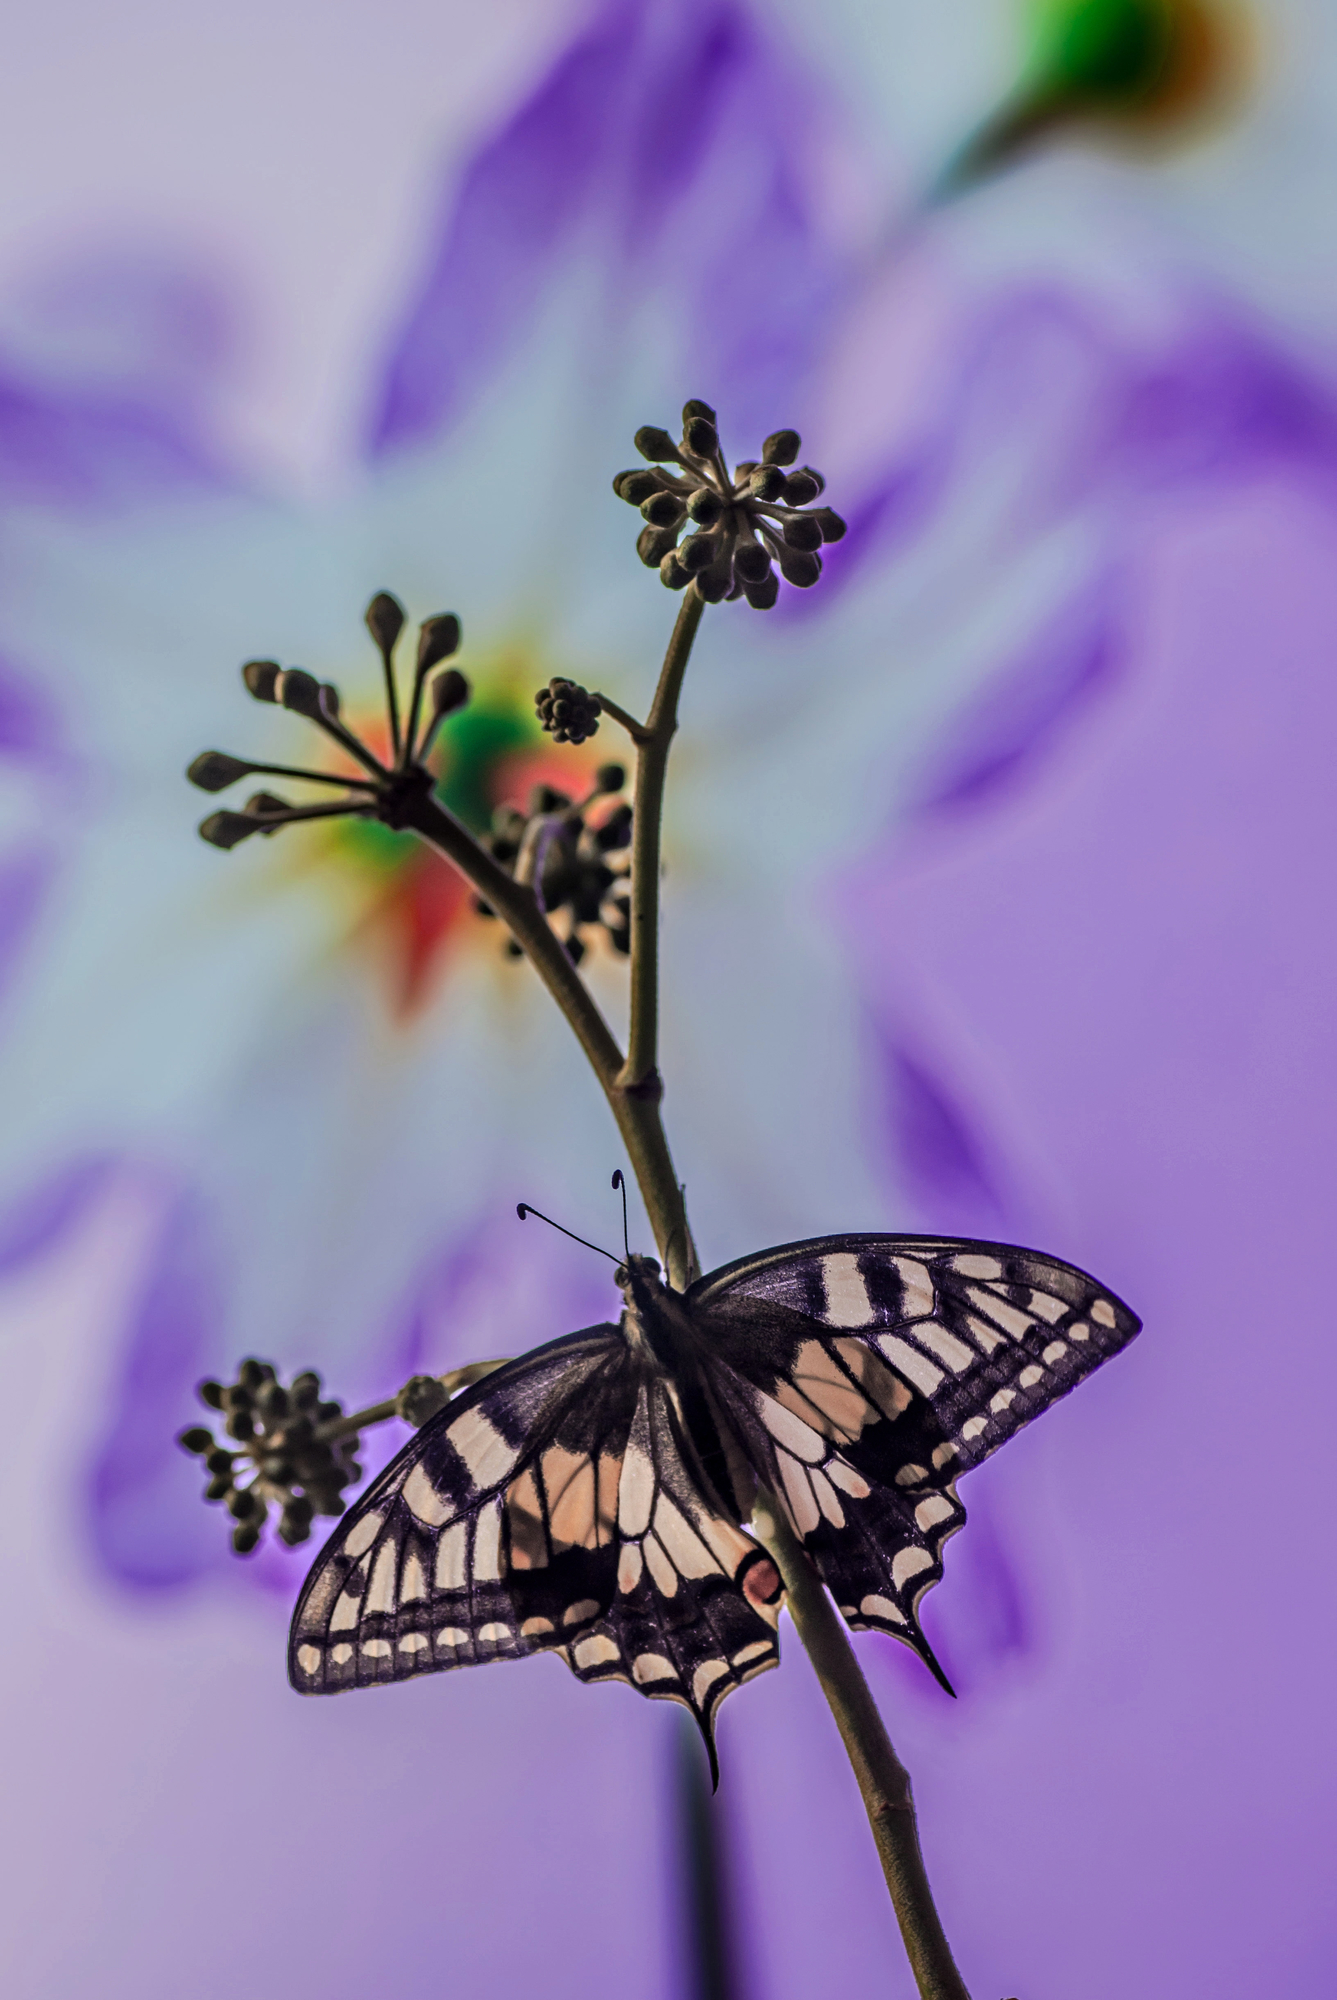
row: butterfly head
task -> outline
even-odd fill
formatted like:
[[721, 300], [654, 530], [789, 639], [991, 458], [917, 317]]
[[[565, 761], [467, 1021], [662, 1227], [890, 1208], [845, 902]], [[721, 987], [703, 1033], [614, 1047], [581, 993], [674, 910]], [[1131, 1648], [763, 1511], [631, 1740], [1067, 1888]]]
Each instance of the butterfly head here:
[[661, 1266], [655, 1258], [632, 1252], [619, 1266], [613, 1276], [629, 1306], [641, 1305], [648, 1300], [661, 1297], [664, 1291]]
[[686, 1319], [677, 1305], [678, 1296], [664, 1285], [660, 1264], [652, 1257], [632, 1253], [619, 1268], [616, 1277], [626, 1302], [621, 1328], [633, 1347], [653, 1354], [658, 1365], [672, 1371], [678, 1362]]

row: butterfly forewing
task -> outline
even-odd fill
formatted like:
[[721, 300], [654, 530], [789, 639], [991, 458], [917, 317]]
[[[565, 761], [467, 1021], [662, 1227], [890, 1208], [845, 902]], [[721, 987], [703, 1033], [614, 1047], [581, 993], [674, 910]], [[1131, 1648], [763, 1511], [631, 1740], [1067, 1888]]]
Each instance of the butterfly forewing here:
[[1030, 1251], [988, 1243], [930, 1238], [850, 1235], [791, 1245], [728, 1266], [698, 1282], [686, 1300], [717, 1360], [713, 1389], [761, 1474], [783, 1503], [848, 1621], [903, 1637], [938, 1671], [917, 1624], [917, 1602], [942, 1573], [941, 1547], [966, 1520], [954, 1481], [1131, 1338], [1140, 1324], [1119, 1300], [1075, 1268]]
[[626, 1342], [608, 1325], [559, 1340], [496, 1372], [442, 1410], [421, 1430], [340, 1525], [311, 1572], [294, 1616], [289, 1653], [290, 1679], [301, 1692], [325, 1693], [554, 1647], [605, 1610], [613, 1594], [617, 1558], [611, 1539], [617, 1474], [637, 1395]]

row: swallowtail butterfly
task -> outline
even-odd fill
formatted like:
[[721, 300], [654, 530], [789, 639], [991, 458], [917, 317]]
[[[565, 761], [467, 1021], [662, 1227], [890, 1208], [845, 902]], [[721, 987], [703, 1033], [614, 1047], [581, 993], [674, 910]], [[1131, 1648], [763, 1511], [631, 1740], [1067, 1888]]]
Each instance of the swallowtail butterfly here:
[[1135, 1335], [1141, 1322], [1115, 1297], [1077, 1269], [1032, 1251], [985, 1242], [853, 1233], [782, 1246], [721, 1267], [679, 1293], [665, 1287], [655, 1260], [632, 1255], [617, 1273], [626, 1304], [619, 1325], [602, 1324], [548, 1343], [485, 1378], [431, 1418], [344, 1519], [311, 1572], [293, 1618], [288, 1671], [299, 1692], [330, 1693], [488, 1661], [556, 1651], [582, 1681], [616, 1680], [688, 1706], [702, 1729], [714, 1768], [713, 1718], [725, 1694], [778, 1662], [779, 1573], [748, 1527], [758, 1481], [776, 1496], [851, 1628], [884, 1631], [910, 1645], [947, 1686], [917, 1621], [919, 1599], [942, 1576], [942, 1545], [966, 1520], [955, 1481]]

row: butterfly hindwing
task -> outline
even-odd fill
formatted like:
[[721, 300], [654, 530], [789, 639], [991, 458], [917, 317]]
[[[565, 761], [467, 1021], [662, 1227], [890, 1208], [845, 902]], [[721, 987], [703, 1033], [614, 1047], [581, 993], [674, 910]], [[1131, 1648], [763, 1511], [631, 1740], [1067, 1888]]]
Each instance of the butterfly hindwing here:
[[581, 1680], [624, 1679], [648, 1696], [676, 1700], [690, 1709], [701, 1727], [714, 1771], [713, 1718], [726, 1694], [779, 1661], [777, 1626], [781, 1585], [773, 1563], [753, 1538], [724, 1514], [707, 1489], [683, 1423], [676, 1387], [661, 1375], [645, 1382], [627, 1442], [619, 1487], [617, 1593], [611, 1613], [568, 1648], [569, 1665]]
[[885, 1630], [907, 1641], [938, 1671], [917, 1622], [917, 1602], [942, 1575], [941, 1547], [966, 1520], [954, 1481], [1131, 1338], [1140, 1324], [1122, 1303], [1073, 1266], [1012, 1246], [934, 1238], [850, 1235], [781, 1247], [719, 1270], [698, 1282], [685, 1301], [718, 1359], [712, 1387], [762, 1477], [775, 1490], [851, 1626]]

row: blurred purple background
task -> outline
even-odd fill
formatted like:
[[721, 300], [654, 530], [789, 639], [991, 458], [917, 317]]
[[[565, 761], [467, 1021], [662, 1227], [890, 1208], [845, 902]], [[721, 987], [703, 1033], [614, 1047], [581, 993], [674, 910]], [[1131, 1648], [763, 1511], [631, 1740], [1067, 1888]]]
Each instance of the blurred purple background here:
[[[462, 615], [477, 687], [501, 706], [556, 670], [643, 703], [672, 612], [608, 486], [636, 426], [708, 396], [735, 457], [793, 421], [852, 528], [811, 598], [710, 614], [690, 681], [668, 820], [666, 1113], [706, 1263], [836, 1227], [956, 1230], [1034, 1243], [1096, 1271], [1145, 1317], [1135, 1348], [964, 1484], [970, 1519], [924, 1621], [961, 1694], [951, 1705], [900, 1647], [857, 1642], [915, 1789], [945, 1924], [976, 2000], [1322, 1994], [1334, 1980], [1329, 1234], [1333, 1116], [1332, 745], [1337, 729], [1337, 276], [1328, 245], [1337, 166], [1337, 30], [1319, 4], [1163, 10], [1218, 34], [1230, 86], [1069, 103], [1043, 142], [936, 204], [928, 192], [997, 109], [1053, 88], [1053, 39], [1013, 0], [811, 9], [710, 0], [452, 6], [91, 9], [71, 0], [9, 30], [0, 135], [11, 191], [0, 240], [0, 1281], [11, 1568], [5, 1674], [4, 1985], [27, 2000], [299, 1990], [694, 1994], [674, 1797], [677, 1715], [536, 1661], [318, 1704], [288, 1692], [282, 1636], [309, 1550], [236, 1563], [171, 1435], [193, 1417], [192, 1383], [249, 1351], [323, 1368], [350, 1403], [388, 1394], [410, 1370], [529, 1346], [615, 1309], [599, 1272], [510, 1218], [521, 1196], [606, 1239], [613, 1130], [523, 973], [395, 854], [280, 842], [227, 859], [199, 844], [181, 766], [205, 743], [292, 756], [299, 740], [239, 698], [236, 662], [265, 651], [371, 687], [359, 610], [376, 587]], [[793, 1634], [782, 1665], [723, 1711], [718, 1807], [736, 1908], [740, 2000], [912, 1989], [848, 1768]], [[404, 1005], [404, 925], [435, 926], [429, 977]], [[613, 1015], [621, 977], [594, 969]]]

